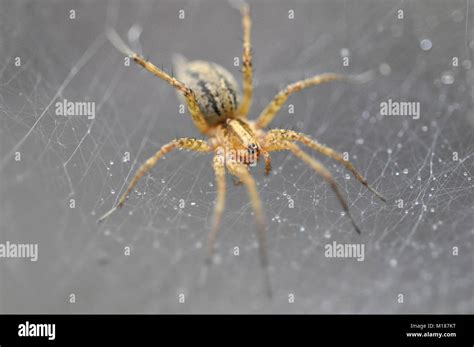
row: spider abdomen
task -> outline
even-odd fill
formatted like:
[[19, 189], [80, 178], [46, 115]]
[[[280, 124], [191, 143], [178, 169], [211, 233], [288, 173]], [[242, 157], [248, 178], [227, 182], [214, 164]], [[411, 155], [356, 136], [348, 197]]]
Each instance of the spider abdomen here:
[[240, 96], [237, 82], [229, 71], [215, 63], [197, 60], [188, 62], [181, 56], [177, 56], [174, 60], [175, 69], [177, 78], [191, 89], [195, 95], [202, 113], [209, 125], [215, 125], [225, 122], [227, 118], [233, 118], [239, 103]]

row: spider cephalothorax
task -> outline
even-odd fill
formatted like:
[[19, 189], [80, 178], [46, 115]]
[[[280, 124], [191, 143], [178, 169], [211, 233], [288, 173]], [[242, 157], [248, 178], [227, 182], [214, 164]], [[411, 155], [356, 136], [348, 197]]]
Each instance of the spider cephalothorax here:
[[265, 221], [261, 203], [254, 180], [249, 171], [249, 166], [254, 166], [262, 157], [265, 163], [265, 173], [269, 173], [271, 169], [270, 152], [287, 150], [306, 163], [326, 180], [333, 190], [356, 231], [360, 232], [349, 211], [348, 206], [331, 173], [318, 161], [303, 151], [295, 142], [299, 142], [311, 149], [335, 160], [343, 165], [365, 186], [381, 199], [386, 200], [371, 187], [353, 165], [340, 154], [332, 149], [317, 142], [305, 134], [290, 130], [280, 129], [264, 130], [275, 117], [290, 95], [305, 88], [332, 81], [341, 81], [364, 82], [370, 79], [371, 72], [355, 76], [347, 76], [331, 73], [320, 74], [291, 84], [279, 92], [260, 114], [256, 120], [248, 120], [248, 114], [252, 100], [253, 90], [252, 82], [253, 78], [250, 31], [251, 23], [249, 6], [243, 2], [240, 7], [243, 27], [243, 94], [241, 98], [238, 85], [231, 73], [218, 64], [202, 61], [189, 61], [178, 55], [174, 60], [177, 79], [169, 75], [130, 49], [120, 38], [114, 30], [109, 29], [107, 33], [110, 40], [118, 50], [129, 56], [137, 63], [172, 86], [185, 101], [195, 125], [209, 140], [202, 140], [191, 138], [178, 138], [164, 145], [140, 167], [116, 206], [99, 219], [99, 223], [123, 205], [138, 182], [164, 155], [176, 148], [214, 153], [213, 166], [217, 184], [217, 195], [211, 231], [208, 238], [207, 265], [212, 262], [215, 241], [224, 209], [226, 186], [225, 174], [226, 170], [247, 187], [257, 220], [257, 231], [261, 263], [265, 271], [267, 294], [272, 295], [267, 269], [267, 258], [265, 242]]

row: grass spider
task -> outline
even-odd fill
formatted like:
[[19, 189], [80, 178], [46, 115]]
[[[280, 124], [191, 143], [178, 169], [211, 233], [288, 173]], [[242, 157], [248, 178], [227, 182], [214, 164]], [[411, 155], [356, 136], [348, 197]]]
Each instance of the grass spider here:
[[164, 155], [175, 149], [185, 149], [193, 151], [214, 153], [213, 166], [217, 188], [217, 194], [211, 230], [208, 236], [206, 264], [212, 264], [215, 242], [224, 210], [226, 189], [226, 170], [246, 187], [256, 216], [260, 260], [264, 273], [266, 293], [271, 297], [271, 289], [268, 271], [268, 262], [265, 231], [265, 220], [261, 202], [254, 180], [248, 169], [263, 158], [266, 175], [271, 171], [271, 161], [270, 152], [288, 150], [308, 165], [317, 173], [323, 177], [331, 187], [357, 233], [361, 233], [349, 211], [348, 205], [331, 173], [318, 161], [302, 150], [296, 143], [300, 143], [315, 151], [336, 160], [354, 175], [356, 179], [383, 201], [386, 199], [372, 188], [354, 166], [336, 151], [319, 143], [305, 134], [291, 130], [279, 129], [263, 130], [268, 126], [291, 95], [306, 88], [333, 81], [341, 81], [363, 83], [371, 78], [371, 72], [353, 76], [348, 76], [332, 73], [324, 73], [290, 84], [275, 95], [256, 120], [249, 120], [248, 115], [253, 95], [253, 76], [251, 42], [251, 19], [249, 5], [241, 1], [238, 7], [242, 15], [243, 37], [243, 96], [240, 96], [238, 84], [232, 75], [226, 69], [215, 63], [203, 61], [188, 61], [179, 55], [174, 62], [177, 79], [168, 74], [130, 49], [112, 28], [107, 29], [107, 35], [112, 44], [122, 53], [129, 56], [135, 62], [176, 89], [179, 95], [185, 101], [194, 124], [207, 140], [188, 138], [177, 138], [164, 145], [139, 168], [128, 187], [115, 206], [97, 221], [102, 221], [119, 208], [123, 206], [129, 195], [142, 177], [153, 168]]

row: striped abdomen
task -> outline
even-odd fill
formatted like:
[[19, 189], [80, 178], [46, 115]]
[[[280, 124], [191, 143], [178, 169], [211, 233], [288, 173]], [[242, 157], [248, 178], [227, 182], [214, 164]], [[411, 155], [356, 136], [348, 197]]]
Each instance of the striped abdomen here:
[[240, 98], [238, 85], [231, 73], [216, 63], [201, 61], [187, 61], [180, 56], [175, 58], [175, 67], [177, 79], [184, 83], [194, 91], [201, 110], [209, 125], [214, 125], [225, 122], [226, 118], [234, 118], [235, 112], [238, 106]]

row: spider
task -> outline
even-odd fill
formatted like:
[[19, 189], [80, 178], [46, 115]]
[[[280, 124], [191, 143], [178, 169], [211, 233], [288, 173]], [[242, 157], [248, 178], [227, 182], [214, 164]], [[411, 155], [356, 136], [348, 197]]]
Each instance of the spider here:
[[236, 181], [245, 185], [255, 213], [260, 262], [264, 273], [264, 281], [268, 296], [272, 295], [268, 271], [268, 261], [266, 241], [266, 224], [261, 201], [253, 178], [250, 173], [249, 167], [254, 165], [263, 157], [266, 175], [271, 172], [271, 161], [270, 152], [287, 150], [307, 164], [330, 185], [356, 232], [360, 234], [360, 230], [349, 212], [348, 205], [332, 175], [325, 166], [302, 150], [296, 141], [315, 151], [334, 159], [346, 167], [355, 177], [362, 184], [385, 203], [386, 199], [370, 186], [357, 169], [339, 153], [302, 133], [291, 130], [281, 129], [263, 130], [268, 126], [291, 95], [304, 89], [332, 81], [341, 81], [363, 83], [370, 79], [372, 72], [351, 76], [332, 73], [324, 73], [290, 84], [276, 94], [260, 114], [256, 120], [249, 120], [248, 116], [253, 96], [253, 77], [251, 39], [251, 18], [249, 5], [242, 1], [237, 5], [242, 17], [243, 37], [242, 71], [243, 75], [243, 96], [240, 95], [238, 85], [231, 73], [218, 64], [199, 60], [189, 61], [180, 55], [173, 58], [177, 78], [168, 74], [129, 48], [112, 28], [107, 28], [107, 35], [112, 44], [122, 53], [128, 56], [135, 62], [176, 89], [178, 96], [184, 99], [194, 124], [207, 140], [183, 137], [175, 139], [163, 146], [139, 168], [127, 189], [114, 207], [97, 221], [102, 222], [115, 211], [124, 205], [130, 194], [141, 178], [152, 169], [163, 156], [175, 149], [184, 149], [193, 151], [213, 153], [213, 167], [217, 189], [217, 193], [211, 229], [208, 235], [206, 264], [211, 264], [215, 250], [215, 242], [224, 210], [226, 190], [225, 170], [235, 177]]

